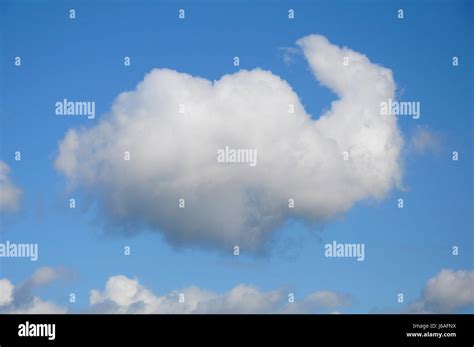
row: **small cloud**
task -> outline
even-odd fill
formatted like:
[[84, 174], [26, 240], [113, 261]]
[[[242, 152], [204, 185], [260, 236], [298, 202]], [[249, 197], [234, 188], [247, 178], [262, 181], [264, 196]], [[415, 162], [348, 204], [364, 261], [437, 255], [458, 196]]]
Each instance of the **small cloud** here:
[[411, 142], [413, 148], [416, 153], [423, 154], [430, 152], [436, 154], [440, 152], [442, 146], [442, 140], [440, 135], [434, 132], [425, 126], [417, 126], [414, 131]]
[[13, 300], [13, 293], [14, 287], [11, 282], [7, 279], [0, 279], [0, 307], [3, 306], [9, 305]]
[[287, 306], [286, 311], [289, 313], [312, 313], [317, 312], [340, 313], [338, 309], [350, 306], [354, 301], [350, 294], [343, 293], [339, 293], [332, 291], [323, 290], [310, 293], [300, 301], [295, 301], [295, 303]]
[[12, 212], [17, 210], [19, 206], [21, 198], [22, 192], [18, 187], [11, 182], [10, 175], [11, 168], [4, 162], [0, 160], [0, 212], [6, 211], [7, 212]]
[[48, 267], [41, 267], [34, 272], [32, 276], [25, 281], [21, 286], [31, 289], [46, 285], [53, 282], [59, 278], [62, 278], [66, 276], [68, 272], [65, 268], [60, 267], [56, 268]]
[[284, 63], [287, 65], [292, 65], [295, 61], [296, 56], [300, 54], [300, 50], [294, 47], [281, 47], [279, 50], [280, 53]]
[[454, 313], [467, 307], [474, 305], [474, 270], [459, 270], [443, 269], [435, 276], [429, 279], [422, 292], [421, 297], [411, 304], [408, 311], [414, 313]]
[[318, 307], [327, 308], [334, 308], [346, 306], [350, 305], [352, 302], [352, 297], [348, 294], [340, 294], [330, 291], [321, 291], [310, 294], [307, 298], [307, 301], [312, 303]]

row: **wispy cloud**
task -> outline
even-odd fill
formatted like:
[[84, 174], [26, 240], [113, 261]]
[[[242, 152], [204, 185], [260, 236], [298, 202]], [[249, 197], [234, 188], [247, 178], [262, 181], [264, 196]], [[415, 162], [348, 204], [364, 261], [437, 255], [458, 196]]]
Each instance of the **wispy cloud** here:
[[442, 140], [441, 136], [437, 133], [433, 131], [426, 126], [417, 126], [414, 131], [411, 140], [411, 144], [415, 152], [421, 154], [430, 153], [437, 154], [441, 151], [442, 145]]
[[295, 58], [299, 55], [301, 54], [301, 50], [295, 47], [281, 47], [279, 50], [280, 53], [284, 63], [287, 65], [290, 65], [295, 63]]

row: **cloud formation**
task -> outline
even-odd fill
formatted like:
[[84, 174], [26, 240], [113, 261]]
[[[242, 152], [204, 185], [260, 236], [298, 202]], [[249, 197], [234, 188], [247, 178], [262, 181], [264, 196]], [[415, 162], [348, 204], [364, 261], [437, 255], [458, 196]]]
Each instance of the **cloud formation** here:
[[[214, 82], [167, 69], [153, 69], [133, 91], [122, 93], [116, 99], [110, 112], [96, 125], [87, 129], [70, 129], [60, 143], [55, 167], [64, 174], [71, 186], [84, 188], [97, 204], [107, 225], [126, 232], [133, 232], [145, 227], [160, 231], [174, 246], [193, 245], [229, 250], [236, 244], [245, 252], [260, 252], [286, 218], [298, 218], [310, 222], [321, 222], [350, 209], [353, 204], [364, 199], [380, 199], [401, 181], [400, 153], [403, 142], [398, 129], [396, 117], [380, 115], [380, 102], [395, 98], [395, 84], [390, 70], [372, 63], [366, 56], [346, 48], [338, 48], [321, 35], [311, 35], [297, 41], [316, 79], [337, 94], [339, 99], [331, 104], [330, 110], [317, 119], [312, 119], [289, 84], [269, 71], [258, 69], [226, 75]], [[257, 149], [259, 163], [254, 167], [240, 163], [219, 163], [216, 157], [219, 150], [227, 147], [237, 149]], [[185, 208], [179, 208], [179, 199], [185, 199]], [[289, 208], [288, 199], [294, 199], [294, 208]], [[124, 160], [124, 152], [129, 152], [131, 160]], [[349, 155], [349, 160], [344, 160], [344, 151]], [[350, 64], [344, 66], [345, 56]]]
[[0, 212], [12, 212], [17, 210], [19, 206], [21, 198], [22, 192], [17, 186], [13, 184], [9, 176], [11, 170], [9, 166], [4, 162], [0, 160]]
[[305, 313], [326, 311], [347, 306], [352, 301], [349, 295], [326, 291], [311, 293], [300, 301], [296, 298], [294, 303], [289, 303], [288, 294], [285, 290], [279, 289], [265, 292], [253, 286], [242, 284], [236, 286], [227, 292], [222, 294], [194, 286], [188, 287], [181, 290], [175, 290], [163, 296], [157, 296], [139, 283], [137, 279], [132, 279], [122, 275], [118, 275], [108, 278], [104, 291], [94, 290], [90, 291], [90, 308], [93, 312], [108, 313], [164, 313], [168, 314], [205, 313]]
[[[104, 290], [92, 289], [89, 296], [89, 305], [84, 311], [90, 313], [115, 313], [145, 314], [160, 313], [164, 314], [213, 313], [311, 313], [317, 312], [330, 313], [337, 309], [344, 308], [352, 303], [351, 295], [327, 291], [319, 291], [311, 293], [303, 298], [296, 297], [293, 303], [289, 302], [289, 292], [281, 288], [269, 291], [263, 291], [254, 286], [243, 284], [237, 285], [225, 293], [220, 293], [194, 286], [174, 290], [164, 295], [157, 295], [139, 283], [137, 279], [127, 277], [123, 275], [116, 275], [107, 279]], [[15, 287], [8, 279], [0, 279], [0, 313], [33, 314], [45, 314], [72, 313], [67, 308], [34, 295], [34, 291], [40, 287], [47, 285], [65, 276], [68, 272], [62, 268], [43, 267], [37, 270], [32, 276]]]
[[[157, 295], [134, 279], [121, 275], [108, 277], [104, 290], [92, 289], [89, 295], [89, 306], [85, 312], [100, 313], [114, 313], [147, 314], [152, 313], [175, 314], [200, 313], [198, 314], [215, 313], [337, 313], [341, 310], [351, 306], [354, 300], [350, 294], [324, 290], [312, 292], [303, 297], [295, 297], [292, 303], [289, 299], [290, 291], [283, 288], [265, 291], [251, 285], [239, 284], [222, 294], [215, 291], [194, 286], [173, 290], [165, 295]], [[411, 303], [403, 313], [455, 313], [474, 306], [474, 270], [458, 270], [444, 269], [428, 280], [419, 299]], [[0, 313], [31, 313], [35, 314], [68, 313], [66, 308], [33, 295], [35, 290], [65, 276], [68, 272], [61, 268], [44, 267], [39, 269], [28, 279], [16, 286], [7, 279], [0, 279]]]
[[13, 285], [8, 279], [0, 279], [0, 313], [29, 314], [53, 314], [66, 313], [66, 309], [55, 304], [44, 300], [34, 295], [34, 291], [38, 288], [46, 285], [65, 275], [65, 270], [61, 268], [42, 267], [33, 273], [33, 275], [17, 286]]
[[459, 270], [443, 269], [435, 276], [429, 279], [424, 289], [420, 298], [410, 305], [409, 312], [420, 313], [452, 313], [467, 307], [474, 305], [474, 270]]

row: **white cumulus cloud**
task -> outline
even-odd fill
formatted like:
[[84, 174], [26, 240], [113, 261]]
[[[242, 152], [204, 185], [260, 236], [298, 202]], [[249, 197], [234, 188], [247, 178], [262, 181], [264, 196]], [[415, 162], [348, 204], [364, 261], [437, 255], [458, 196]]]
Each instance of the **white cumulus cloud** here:
[[[84, 129], [70, 129], [60, 142], [55, 167], [64, 174], [71, 185], [82, 187], [96, 201], [107, 225], [128, 232], [146, 227], [162, 232], [168, 241], [176, 245], [194, 245], [224, 249], [237, 245], [248, 252], [260, 252], [286, 218], [299, 218], [306, 221], [324, 221], [351, 208], [355, 202], [365, 199], [380, 199], [401, 181], [400, 153], [403, 143], [395, 117], [380, 115], [380, 102], [395, 98], [395, 84], [390, 70], [370, 62], [366, 56], [346, 48], [336, 47], [321, 35], [311, 35], [297, 41], [316, 79], [336, 93], [339, 99], [331, 104], [330, 110], [315, 120], [310, 116], [289, 84], [272, 72], [259, 69], [234, 73], [213, 81], [166, 69], [153, 69], [134, 90], [120, 94], [109, 112], [97, 125]], [[257, 149], [257, 166], [242, 163], [218, 163], [217, 150], [227, 147], [237, 149]], [[288, 208], [288, 199], [295, 199], [294, 209]], [[185, 208], [179, 208], [178, 201], [185, 198]], [[124, 160], [124, 152], [130, 152], [130, 161]], [[344, 161], [344, 152], [348, 152], [350, 160]], [[344, 57], [348, 57], [348, 66], [343, 65]]]
[[9, 166], [4, 162], [0, 160], [0, 212], [5, 211], [11, 212], [17, 210], [19, 206], [22, 193], [20, 189], [12, 182], [9, 176], [11, 170]]
[[429, 279], [424, 289], [420, 298], [410, 305], [410, 311], [417, 313], [446, 313], [455, 312], [469, 306], [474, 306], [474, 270], [459, 270], [443, 269], [435, 276]]
[[96, 290], [91, 290], [89, 299], [91, 312], [108, 313], [160, 313], [173, 314], [196, 313], [297, 313], [321, 312], [327, 309], [341, 308], [348, 305], [351, 300], [350, 296], [328, 291], [314, 292], [305, 297], [300, 302], [297, 297], [293, 303], [288, 303], [288, 293], [282, 289], [263, 291], [254, 286], [242, 284], [236, 286], [227, 292], [222, 294], [209, 290], [193, 286], [174, 291], [162, 296], [156, 295], [139, 283], [137, 279], [133, 279], [122, 275], [118, 275], [108, 278], [104, 291]]

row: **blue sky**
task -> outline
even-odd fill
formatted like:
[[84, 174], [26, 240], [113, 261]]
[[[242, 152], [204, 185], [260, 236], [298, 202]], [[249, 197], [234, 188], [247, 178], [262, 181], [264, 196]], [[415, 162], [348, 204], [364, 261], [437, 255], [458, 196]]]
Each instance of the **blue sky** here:
[[[11, 180], [24, 192], [18, 212], [2, 214], [1, 239], [16, 242], [38, 242], [40, 249], [39, 260], [1, 258], [0, 276], [18, 284], [40, 266], [63, 266], [72, 270], [74, 276], [39, 290], [37, 295], [76, 310], [86, 309], [91, 288], [102, 288], [108, 277], [118, 274], [136, 278], [153, 292], [162, 293], [192, 285], [224, 292], [240, 283], [252, 284], [264, 290], [285, 287], [301, 297], [315, 290], [327, 290], [348, 293], [354, 297], [354, 303], [342, 311], [358, 313], [401, 309], [419, 297], [427, 281], [443, 268], [472, 270], [474, 258], [473, 197], [473, 5], [467, 1], [327, 1], [267, 2], [234, 1], [222, 4], [216, 1], [118, 1], [48, 1], [2, 1], [0, 6], [1, 46], [1, 159], [11, 167]], [[73, 193], [79, 204], [73, 211], [67, 207], [70, 193], [66, 193], [66, 180], [54, 167], [59, 142], [69, 128], [93, 127], [110, 108], [119, 93], [133, 89], [152, 68], [168, 68], [213, 80], [238, 70], [231, 59], [238, 55], [242, 69], [263, 68], [286, 80], [298, 95], [307, 112], [318, 117], [337, 96], [315, 81], [304, 58], [298, 54], [290, 64], [283, 62], [282, 47], [295, 47], [295, 40], [310, 34], [322, 34], [334, 44], [348, 47], [367, 56], [371, 61], [392, 70], [399, 100], [421, 101], [421, 119], [401, 118], [397, 121], [407, 144], [420, 125], [439, 135], [440, 151], [420, 154], [408, 149], [404, 153], [404, 191], [394, 189], [381, 201], [360, 201], [348, 212], [310, 230], [297, 221], [287, 223], [267, 256], [234, 255], [190, 247], [179, 249], [169, 245], [159, 233], [145, 230], [132, 236], [114, 235], [103, 231], [93, 207], [86, 207], [84, 192], [79, 189]], [[57, 117], [54, 113], [54, 102], [64, 99], [96, 101], [96, 120]], [[366, 243], [366, 260], [324, 258], [324, 243], [333, 241]], [[69, 292], [77, 293], [77, 304], [66, 303]], [[294, 8], [297, 16], [290, 22], [287, 17], [288, 8]], [[178, 20], [178, 8], [186, 9], [186, 20]], [[123, 56], [131, 56], [131, 67], [123, 67]], [[76, 9], [76, 20], [68, 20], [69, 8]], [[451, 151], [459, 151], [460, 161], [451, 161]], [[405, 199], [405, 209], [397, 209], [397, 198]], [[129, 245], [133, 255], [124, 257], [122, 248]], [[21, 56], [22, 67], [14, 67], [14, 56]], [[451, 254], [453, 244], [461, 247], [458, 257]], [[399, 292], [405, 294], [405, 305], [396, 301]], [[23, 160], [15, 162], [13, 153], [19, 149]], [[459, 67], [452, 67], [452, 56], [459, 56]], [[404, 20], [397, 19], [398, 8], [404, 9]], [[460, 310], [473, 312], [471, 305]]]

